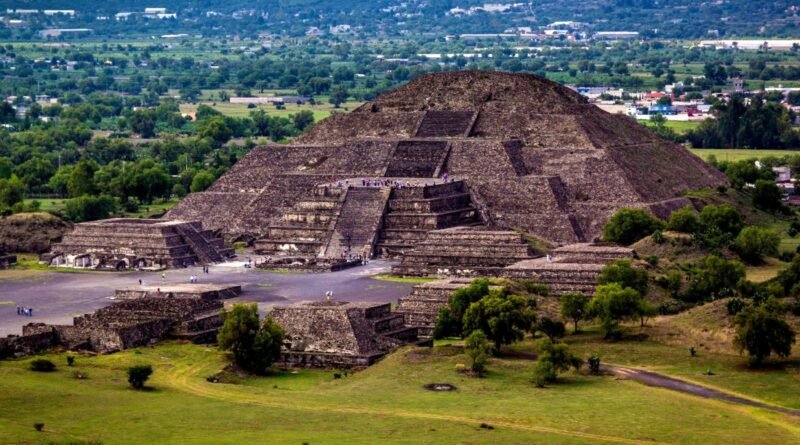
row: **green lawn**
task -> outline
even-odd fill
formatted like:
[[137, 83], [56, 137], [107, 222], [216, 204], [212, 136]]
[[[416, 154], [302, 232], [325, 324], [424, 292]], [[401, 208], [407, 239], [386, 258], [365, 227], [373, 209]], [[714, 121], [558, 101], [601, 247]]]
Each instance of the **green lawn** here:
[[[700, 125], [700, 121], [666, 121], [665, 126], [674, 130], [678, 134], [684, 134], [691, 130], [695, 129]], [[647, 126], [652, 126], [652, 123], [649, 121], [639, 121]]]
[[[6, 443], [101, 441], [105, 444], [176, 443], [261, 443], [320, 444], [404, 443], [411, 444], [456, 443], [546, 444], [607, 443], [739, 444], [796, 443], [800, 438], [797, 420], [780, 414], [696, 398], [615, 378], [567, 374], [561, 384], [539, 390], [529, 382], [532, 362], [520, 359], [492, 359], [487, 377], [479, 380], [456, 373], [453, 366], [466, 360], [457, 348], [442, 345], [433, 349], [404, 349], [365, 371], [334, 380], [332, 371], [306, 370], [244, 380], [239, 384], [211, 384], [204, 379], [224, 366], [223, 357], [216, 350], [197, 345], [170, 343], [111, 355], [77, 358], [75, 367], [67, 367], [63, 354], [47, 355], [60, 366], [54, 374], [35, 373], [27, 369], [30, 359], [0, 361], [0, 435]], [[150, 363], [156, 368], [148, 391], [133, 391], [126, 383], [125, 368], [139, 363]], [[646, 362], [652, 351], [660, 361], [672, 358], [656, 346], [636, 349], [641, 352], [630, 360]], [[425, 383], [452, 383], [459, 389], [451, 393], [434, 393], [421, 388]], [[86, 381], [73, 378], [74, 370], [88, 373]], [[44, 422], [45, 432], [35, 432], [33, 423]], [[758, 381], [772, 385], [772, 376], [766, 375]], [[480, 428], [483, 422], [494, 429]]]
[[696, 155], [707, 160], [709, 155], [715, 155], [718, 161], [736, 161], [744, 159], [772, 157], [780, 157], [792, 155], [800, 155], [800, 150], [766, 150], [744, 149], [689, 149]]

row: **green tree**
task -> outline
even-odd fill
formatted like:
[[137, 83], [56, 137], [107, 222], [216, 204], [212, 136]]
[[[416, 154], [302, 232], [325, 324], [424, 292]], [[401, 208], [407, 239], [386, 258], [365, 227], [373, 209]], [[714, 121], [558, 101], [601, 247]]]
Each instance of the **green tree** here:
[[146, 109], [142, 109], [133, 112], [128, 119], [131, 129], [143, 138], [151, 138], [155, 135], [156, 119], [156, 115], [154, 110]]
[[508, 295], [502, 289], [493, 292], [479, 301], [471, 304], [464, 315], [464, 322], [465, 330], [469, 332], [478, 329], [483, 331], [489, 339], [494, 343], [495, 351], [499, 352], [502, 345], [509, 344], [521, 340], [535, 321], [535, 301], [516, 295]]
[[780, 236], [772, 230], [754, 226], [748, 226], [741, 231], [734, 241], [733, 248], [745, 262], [752, 264], [756, 264], [761, 262], [764, 256], [777, 256], [780, 242]]
[[639, 310], [641, 306], [641, 296], [637, 291], [631, 288], [624, 288], [618, 283], [611, 283], [598, 286], [592, 299], [589, 303], [588, 310], [590, 315], [600, 320], [605, 334], [605, 338], [610, 338], [617, 335], [619, 322], [624, 320], [635, 319], [639, 314]]
[[621, 259], [603, 267], [598, 278], [598, 284], [618, 283], [624, 288], [631, 288], [635, 290], [640, 294], [646, 294], [649, 280], [647, 270], [632, 267], [631, 260]]
[[750, 364], [754, 366], [762, 365], [764, 359], [774, 353], [779, 357], [786, 357], [790, 355], [792, 346], [795, 342], [795, 333], [782, 317], [762, 306], [746, 308], [737, 314], [735, 319], [736, 327], [736, 335], [734, 341], [741, 351], [747, 351], [750, 358]]
[[671, 213], [669, 221], [667, 225], [668, 230], [676, 231], [686, 233], [694, 233], [699, 227], [700, 223], [697, 214], [691, 205], [686, 205], [680, 209]]
[[477, 374], [480, 375], [484, 372], [491, 353], [491, 345], [482, 330], [474, 330], [465, 340], [465, 352], [469, 361], [470, 369]]
[[235, 304], [230, 312], [224, 313], [224, 323], [217, 336], [218, 343], [220, 348], [230, 352], [236, 365], [248, 371], [258, 374], [263, 374], [279, 356], [284, 334], [282, 329], [270, 317], [260, 326], [257, 305], [253, 304]]
[[153, 370], [151, 365], [139, 365], [128, 368], [127, 373], [128, 377], [128, 381], [131, 386], [136, 389], [140, 389], [144, 388], [144, 385], [149, 378], [152, 374]]
[[309, 127], [314, 124], [314, 115], [312, 111], [308, 110], [302, 110], [292, 116], [294, 126], [297, 130], [301, 132], [305, 130]]
[[752, 202], [755, 207], [770, 212], [777, 212], [783, 210], [784, 206], [782, 201], [783, 199], [783, 191], [776, 184], [773, 180], [760, 179], [756, 181], [752, 194]]
[[587, 314], [587, 306], [590, 299], [587, 295], [579, 292], [566, 292], [560, 296], [561, 315], [565, 318], [573, 320], [574, 324], [574, 332], [578, 333], [578, 325], [579, 321], [585, 318]]
[[627, 245], [631, 244], [658, 230], [662, 229], [664, 225], [662, 221], [658, 219], [641, 209], [632, 209], [624, 208], [619, 210], [611, 217], [609, 221], [603, 228], [605, 241]]
[[94, 182], [94, 177], [97, 167], [95, 163], [87, 160], [81, 160], [71, 169], [69, 178], [67, 182], [67, 190], [70, 197], [78, 197], [84, 195], [96, 194], [96, 188]]
[[76, 222], [90, 221], [109, 218], [108, 217], [117, 211], [117, 204], [113, 197], [106, 195], [94, 196], [88, 195], [84, 195], [79, 197], [65, 200], [65, 217], [71, 221]]
[[206, 119], [200, 122], [198, 126], [198, 136], [201, 138], [207, 138], [213, 141], [218, 146], [222, 145], [230, 140], [233, 135], [233, 131], [227, 125], [224, 117], [218, 116]]
[[349, 92], [344, 86], [340, 85], [336, 85], [331, 89], [330, 96], [330, 103], [333, 104], [335, 108], [339, 108], [341, 104], [345, 102], [349, 96]]
[[570, 352], [568, 346], [562, 343], [554, 343], [550, 340], [546, 338], [538, 341], [536, 345], [536, 349], [539, 354], [534, 369], [533, 381], [536, 386], [541, 387], [548, 383], [555, 383], [559, 374], [567, 371], [571, 368], [579, 369], [582, 364], [582, 360]]
[[542, 317], [538, 322], [536, 327], [538, 331], [545, 335], [550, 341], [554, 343], [558, 341], [558, 339], [564, 336], [567, 331], [563, 322], [546, 317]]
[[13, 175], [6, 179], [0, 179], [0, 207], [9, 208], [23, 201], [24, 195], [26, 189], [24, 183], [15, 175]]
[[732, 296], [741, 280], [745, 277], [745, 269], [743, 264], [734, 260], [727, 260], [715, 255], [709, 255], [697, 264], [690, 272], [691, 276], [689, 288], [686, 293], [686, 299], [693, 302], [710, 301], [725, 297]]
[[465, 332], [463, 322], [464, 314], [471, 304], [478, 301], [489, 294], [489, 279], [476, 279], [468, 286], [456, 290], [451, 296], [447, 307], [440, 310], [434, 330], [434, 338], [439, 339], [447, 337], [462, 336]]
[[212, 173], [205, 171], [201, 171], [194, 176], [190, 188], [191, 192], [200, 192], [204, 191], [212, 185], [216, 179]]

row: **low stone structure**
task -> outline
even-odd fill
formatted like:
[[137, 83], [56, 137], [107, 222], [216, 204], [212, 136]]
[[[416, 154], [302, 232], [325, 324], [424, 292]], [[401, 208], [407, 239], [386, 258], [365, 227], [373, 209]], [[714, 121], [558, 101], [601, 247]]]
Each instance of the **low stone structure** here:
[[400, 346], [408, 344], [418, 344], [417, 328], [406, 326], [404, 315], [391, 312], [391, 304], [359, 303], [352, 303], [336, 300], [307, 302], [275, 307], [267, 314], [285, 330], [286, 335], [280, 361], [286, 366], [337, 368], [363, 368], [369, 366], [388, 353]]
[[[217, 291], [202, 292], [198, 289], [194, 291], [183, 289], [187, 297], [147, 296], [123, 300], [89, 314], [75, 317], [72, 325], [49, 325], [42, 323], [33, 323], [23, 326], [23, 336], [9, 336], [0, 340], [0, 356], [15, 355], [19, 356], [32, 354], [53, 347], [62, 347], [73, 350], [87, 350], [102, 353], [109, 353], [131, 348], [145, 346], [166, 338], [184, 339], [199, 343], [212, 343], [216, 341], [216, 334], [223, 322], [221, 314], [224, 306], [221, 300], [206, 298], [215, 292], [223, 296], [232, 289], [227, 288], [221, 294]], [[121, 290], [122, 295], [131, 296], [127, 291]]]
[[116, 290], [113, 299], [118, 300], [145, 298], [193, 298], [209, 300], [220, 300], [234, 298], [240, 294], [242, 290], [240, 285], [189, 284], [178, 284], [176, 285], [152, 286], [134, 286]]
[[[493, 268], [482, 270], [481, 276], [503, 277], [518, 280], [533, 280], [550, 288], [551, 294], [558, 295], [567, 292], [580, 292], [590, 295], [594, 294], [599, 274], [604, 266], [619, 259], [633, 259], [636, 253], [630, 248], [604, 244], [581, 243], [553, 249], [547, 257], [525, 259], [502, 268]], [[448, 305], [450, 296], [457, 289], [469, 285], [475, 277], [457, 276], [457, 274], [446, 274], [456, 276], [417, 285], [409, 296], [401, 298], [398, 305], [397, 312], [404, 315], [408, 325], [418, 327], [421, 338], [431, 336], [440, 310]], [[422, 275], [436, 276], [437, 272]], [[419, 270], [426, 270], [423, 266]]]
[[65, 235], [61, 242], [54, 245], [49, 253], [42, 256], [42, 260], [55, 267], [65, 267], [119, 270], [134, 268], [184, 267], [197, 264], [203, 264], [220, 262], [234, 255], [233, 249], [226, 247], [222, 238], [216, 237], [212, 231], [204, 229], [199, 221], [172, 221], [152, 219], [118, 218], [99, 221], [76, 224], [72, 232]]

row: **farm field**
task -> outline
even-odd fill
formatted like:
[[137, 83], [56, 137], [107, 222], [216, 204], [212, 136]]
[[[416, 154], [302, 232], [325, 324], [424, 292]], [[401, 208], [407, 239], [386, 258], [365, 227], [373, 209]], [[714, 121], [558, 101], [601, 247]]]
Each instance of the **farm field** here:
[[715, 155], [718, 161], [736, 161], [744, 159], [772, 157], [782, 157], [787, 156], [800, 155], [800, 150], [766, 150], [744, 149], [691, 149], [689, 150], [706, 161], [710, 155]]

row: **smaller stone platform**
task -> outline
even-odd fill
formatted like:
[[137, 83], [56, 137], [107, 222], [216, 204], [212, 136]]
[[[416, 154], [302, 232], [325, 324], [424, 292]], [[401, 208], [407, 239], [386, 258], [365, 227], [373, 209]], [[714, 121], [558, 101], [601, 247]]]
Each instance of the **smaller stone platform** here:
[[208, 300], [218, 300], [234, 298], [240, 294], [242, 290], [240, 285], [189, 284], [178, 284], [176, 285], [152, 286], [134, 286], [116, 290], [113, 299], [118, 300], [148, 298], [192, 298]]
[[363, 368], [371, 365], [388, 353], [401, 346], [409, 344], [420, 344], [416, 328], [407, 326], [403, 315], [391, 311], [391, 305], [387, 303], [352, 303], [336, 300], [303, 302], [285, 306], [276, 306], [267, 314], [286, 331], [281, 357], [284, 366], [314, 367], [321, 368]]

